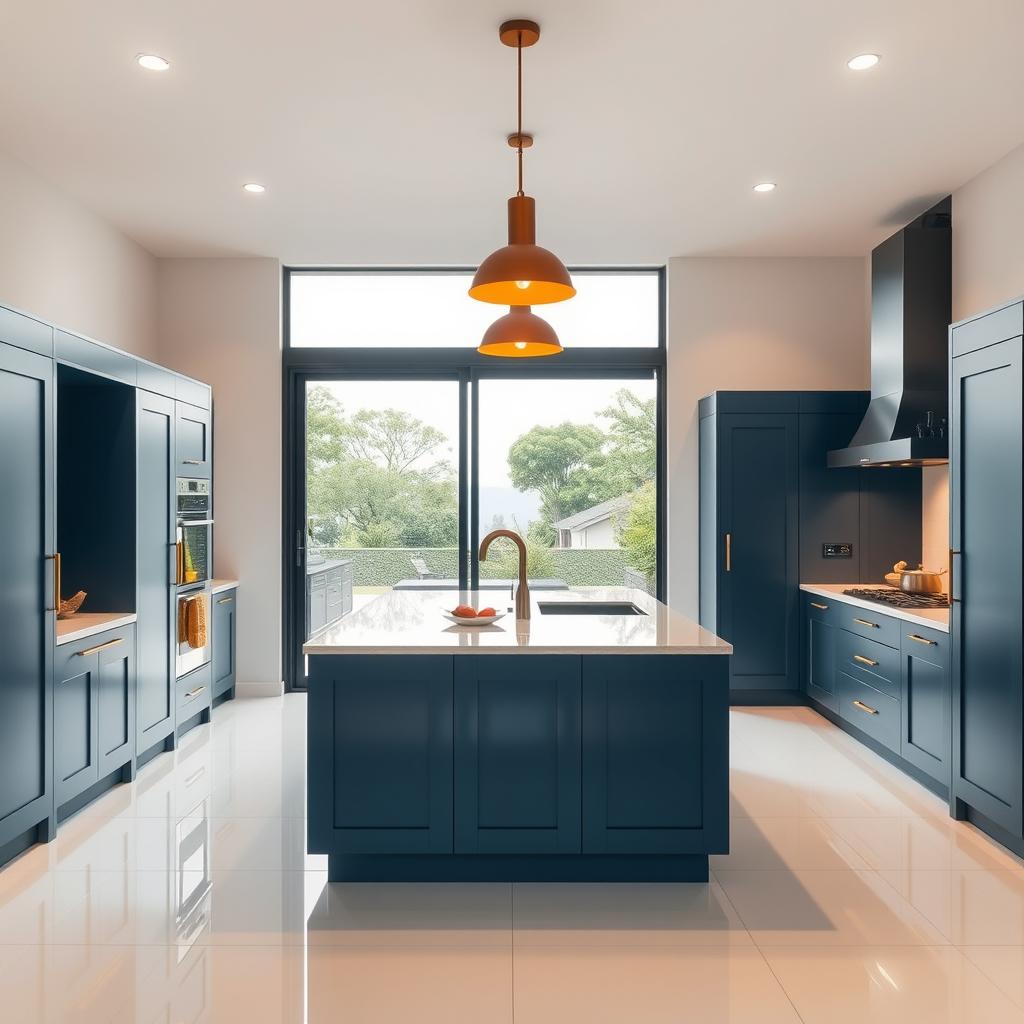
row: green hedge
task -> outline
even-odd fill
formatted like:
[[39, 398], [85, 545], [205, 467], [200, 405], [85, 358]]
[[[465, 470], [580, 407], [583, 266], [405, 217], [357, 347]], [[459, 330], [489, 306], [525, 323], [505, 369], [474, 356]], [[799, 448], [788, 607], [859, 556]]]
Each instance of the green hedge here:
[[[410, 559], [414, 557], [422, 558], [431, 572], [440, 577], [458, 578], [457, 549], [377, 548], [332, 548], [321, 550], [325, 558], [347, 558], [353, 561], [355, 586], [391, 587], [400, 580], [414, 578], [416, 574]], [[622, 549], [549, 549], [544, 551], [544, 557], [550, 559], [553, 569], [551, 575], [564, 581], [571, 586], [623, 585], [624, 571], [627, 567], [627, 553]], [[503, 561], [493, 562], [489, 560], [480, 564], [482, 578], [499, 578], [508, 575], [509, 565]]]

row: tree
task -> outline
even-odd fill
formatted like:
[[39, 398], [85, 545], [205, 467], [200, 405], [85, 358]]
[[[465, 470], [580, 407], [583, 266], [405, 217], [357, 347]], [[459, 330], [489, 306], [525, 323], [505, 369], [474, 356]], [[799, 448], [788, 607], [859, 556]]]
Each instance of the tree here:
[[608, 498], [608, 482], [601, 471], [604, 461], [603, 449], [606, 439], [602, 431], [593, 426], [566, 422], [556, 426], [535, 426], [512, 444], [507, 457], [511, 482], [521, 491], [534, 490], [541, 494], [541, 517], [548, 525]]
[[605, 466], [607, 478], [618, 494], [629, 493], [655, 477], [657, 432], [656, 427], [656, 400], [641, 400], [634, 392], [624, 388], [615, 392], [615, 404], [599, 413], [602, 417], [611, 421], [609, 428], [609, 444]]
[[655, 483], [650, 479], [636, 491], [632, 504], [623, 519], [618, 529], [618, 539], [620, 546], [628, 553], [630, 566], [644, 573], [649, 580], [653, 580], [656, 572], [656, 526], [657, 516]]

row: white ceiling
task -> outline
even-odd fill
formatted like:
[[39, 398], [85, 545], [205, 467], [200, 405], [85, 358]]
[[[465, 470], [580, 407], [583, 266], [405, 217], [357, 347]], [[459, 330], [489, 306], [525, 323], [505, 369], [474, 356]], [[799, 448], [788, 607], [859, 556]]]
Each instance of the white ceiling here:
[[[293, 263], [412, 264], [474, 263], [503, 240], [505, 200], [514, 188], [514, 156], [503, 140], [514, 125], [514, 53], [497, 42], [496, 27], [507, 16], [534, 17], [543, 25], [540, 45], [526, 52], [525, 126], [538, 140], [526, 161], [527, 191], [538, 198], [539, 240], [571, 263], [659, 263], [674, 255], [859, 255], [932, 200], [954, 189], [1024, 140], [1024, 2], [1007, 0], [530, 0], [522, 5], [492, 0], [288, 0], [10, 0], [0, 5], [0, 145], [159, 255], [271, 255]], [[139, 51], [164, 55], [174, 66], [164, 74], [144, 72], [132, 60]], [[867, 50], [884, 58], [872, 72], [850, 73], [845, 60]], [[267, 183], [266, 195], [246, 196], [239, 187], [251, 179]], [[779, 182], [775, 194], [756, 195], [750, 186], [765, 179]]]

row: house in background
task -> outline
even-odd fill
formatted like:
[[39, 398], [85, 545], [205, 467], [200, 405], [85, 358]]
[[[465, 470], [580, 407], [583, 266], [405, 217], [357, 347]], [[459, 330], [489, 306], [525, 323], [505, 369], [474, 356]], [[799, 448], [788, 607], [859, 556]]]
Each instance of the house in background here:
[[627, 494], [605, 501], [552, 524], [558, 535], [556, 547], [561, 548], [617, 548], [616, 527], [619, 517], [628, 511], [633, 499], [633, 494]]

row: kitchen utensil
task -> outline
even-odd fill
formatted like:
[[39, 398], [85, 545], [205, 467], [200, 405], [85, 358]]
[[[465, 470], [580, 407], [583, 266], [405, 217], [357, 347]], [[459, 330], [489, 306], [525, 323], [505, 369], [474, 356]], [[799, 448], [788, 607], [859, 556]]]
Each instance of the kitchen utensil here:
[[928, 570], [919, 565], [916, 569], [910, 569], [905, 562], [894, 565], [894, 572], [899, 572], [899, 589], [907, 593], [944, 593], [942, 576], [946, 573], [945, 569], [937, 572]]

